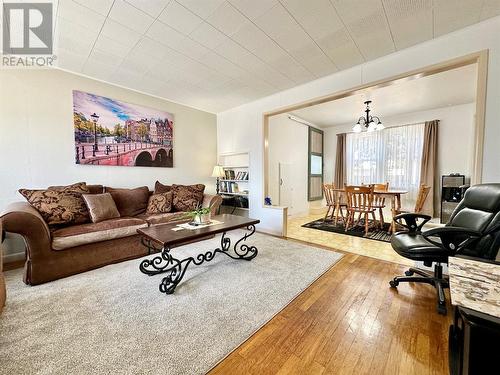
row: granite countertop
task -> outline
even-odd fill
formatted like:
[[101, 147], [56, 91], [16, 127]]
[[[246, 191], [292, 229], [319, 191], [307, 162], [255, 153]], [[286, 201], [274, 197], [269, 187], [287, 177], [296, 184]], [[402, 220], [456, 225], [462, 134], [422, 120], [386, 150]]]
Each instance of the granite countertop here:
[[449, 257], [449, 267], [450, 289], [452, 304], [464, 307], [485, 313], [500, 318], [500, 264], [489, 263], [475, 260], [457, 257]]

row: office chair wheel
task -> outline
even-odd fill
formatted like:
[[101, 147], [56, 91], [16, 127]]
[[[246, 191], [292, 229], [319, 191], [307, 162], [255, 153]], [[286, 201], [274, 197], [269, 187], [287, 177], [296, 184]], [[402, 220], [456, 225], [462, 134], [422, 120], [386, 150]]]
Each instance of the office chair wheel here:
[[406, 270], [408, 271], [405, 271], [405, 275], [408, 276], [413, 276], [414, 274], [414, 272], [410, 270]]
[[391, 288], [396, 288], [399, 284], [400, 283], [396, 280], [390, 280], [389, 283]]
[[444, 305], [442, 305], [438, 304], [437, 307], [437, 312], [442, 315], [447, 315], [447, 307]]

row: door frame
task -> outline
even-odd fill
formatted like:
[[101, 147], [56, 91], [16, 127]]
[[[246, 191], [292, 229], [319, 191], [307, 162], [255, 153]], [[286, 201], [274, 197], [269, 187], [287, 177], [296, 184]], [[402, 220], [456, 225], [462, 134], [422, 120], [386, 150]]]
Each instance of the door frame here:
[[268, 165], [269, 155], [269, 117], [308, 107], [328, 102], [365, 92], [372, 89], [384, 87], [400, 82], [412, 80], [436, 74], [461, 67], [478, 63], [477, 76], [476, 99], [476, 119], [475, 124], [474, 147], [473, 170], [471, 176], [471, 184], [481, 183], [482, 179], [484, 140], [487, 85], [488, 63], [488, 56], [489, 50], [485, 49], [477, 52], [413, 70], [393, 76], [368, 83], [359, 85], [349, 89], [343, 90], [330, 94], [283, 107], [263, 113], [263, 148], [264, 152], [263, 159], [263, 187], [264, 197], [268, 196], [269, 188], [269, 169]]
[[[311, 197], [310, 184], [311, 177], [321, 177], [322, 184], [324, 184], [324, 131], [308, 125], [308, 163], [307, 194], [307, 198], [309, 202], [323, 199], [323, 189], [321, 189], [321, 195], [317, 197]], [[312, 132], [315, 132], [321, 134], [321, 154], [317, 153], [311, 151], [311, 148]], [[311, 174], [311, 158], [313, 155], [317, 156], [321, 156], [322, 160], [321, 170], [321, 174]]]

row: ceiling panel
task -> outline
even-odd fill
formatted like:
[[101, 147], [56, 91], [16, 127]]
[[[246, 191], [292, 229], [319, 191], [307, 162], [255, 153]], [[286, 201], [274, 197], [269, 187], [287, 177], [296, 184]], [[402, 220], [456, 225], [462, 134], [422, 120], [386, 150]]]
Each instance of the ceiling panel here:
[[162, 11], [168, 4], [172, 0], [124, 0], [128, 3], [148, 14], [153, 18], [157, 18]]
[[206, 47], [210, 49], [214, 49], [223, 42], [226, 38], [226, 36], [211, 25], [206, 22], [201, 23], [190, 35], [191, 38]]
[[394, 40], [397, 49], [402, 49], [432, 38], [433, 34], [433, 23], [432, 19], [433, 5], [433, 0], [408, 0], [404, 1], [398, 0], [383, 0], [384, 7]]
[[[114, 0], [73, 0], [73, 1], [93, 10], [101, 14], [102, 15], [107, 16], [108, 13], [110, 9], [113, 4]], [[64, 0], [60, 1], [61, 5], [64, 1], [69, 1], [67, 0]]]
[[174, 49], [178, 47], [185, 38], [185, 35], [165, 24], [157, 20], [151, 26], [145, 35], [158, 42], [168, 46]]
[[308, 70], [317, 77], [336, 71], [335, 65], [312, 40], [309, 36], [290, 15], [280, 3], [254, 21], [267, 35], [268, 35]]
[[72, 1], [65, 0], [67, 1], [61, 1], [58, 7], [57, 16], [58, 18], [62, 18], [73, 23], [84, 27], [90, 29], [94, 29], [99, 30], [102, 26], [106, 18], [106, 17], [91, 9]]
[[301, 25], [304, 29], [314, 40], [322, 50], [333, 62], [340, 69], [358, 64], [364, 61], [357, 47], [342, 22], [338, 16], [336, 11], [329, 0], [319, 0], [312, 2], [305, 2], [301, 0], [283, 0], [282, 3], [286, 8]]
[[251, 20], [255, 20], [264, 14], [276, 5], [278, 4], [278, 0], [229, 0], [229, 2], [247, 17]]
[[479, 21], [483, 0], [434, 0], [434, 36], [436, 37], [464, 27]]
[[203, 22], [201, 18], [192, 12], [182, 5], [173, 0], [172, 0], [162, 12], [158, 19], [169, 26], [186, 35], [190, 33], [198, 26]]
[[122, 24], [139, 33], [143, 34], [149, 27], [153, 23], [154, 19], [149, 15], [139, 10], [128, 3], [122, 0], [115, 0], [114, 4], [109, 14], [109, 18]]
[[483, 5], [481, 10], [480, 19], [483, 20], [499, 15], [500, 15], [500, 0], [484, 0]]
[[94, 48], [101, 50], [108, 51], [112, 54], [121, 58], [124, 58], [130, 52], [130, 47], [122, 45], [122, 44], [102, 34], [100, 34], [95, 43]]
[[395, 52], [395, 47], [381, 0], [331, 0], [338, 14], [343, 21], [359, 49], [365, 59], [372, 59]]
[[115, 21], [108, 18], [105, 23], [101, 31], [101, 34], [119, 42], [123, 45], [132, 48], [141, 38], [141, 34]]
[[176, 0], [181, 4], [202, 18], [206, 19], [207, 18], [214, 13], [217, 8], [225, 2], [225, 0], [201, 0], [203, 1], [197, 0]]
[[246, 17], [228, 2], [224, 2], [211, 16], [207, 18], [207, 22], [208, 22], [216, 28], [225, 34], [230, 36], [237, 32], [241, 28], [250, 22]]

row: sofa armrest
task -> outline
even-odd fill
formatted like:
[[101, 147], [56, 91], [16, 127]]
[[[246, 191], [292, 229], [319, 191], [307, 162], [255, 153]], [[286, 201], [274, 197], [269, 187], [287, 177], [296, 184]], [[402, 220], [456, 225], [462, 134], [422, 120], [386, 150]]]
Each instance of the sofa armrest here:
[[42, 258], [51, 251], [51, 234], [48, 225], [38, 211], [31, 206], [26, 202], [17, 202], [9, 205], [0, 215], [0, 219], [2, 222], [3, 230], [21, 235], [25, 240], [27, 252], [27, 260]]
[[207, 207], [211, 207], [211, 215], [214, 215], [213, 216], [217, 215], [218, 210], [222, 202], [222, 197], [219, 195], [204, 194], [202, 205], [203, 208]]

